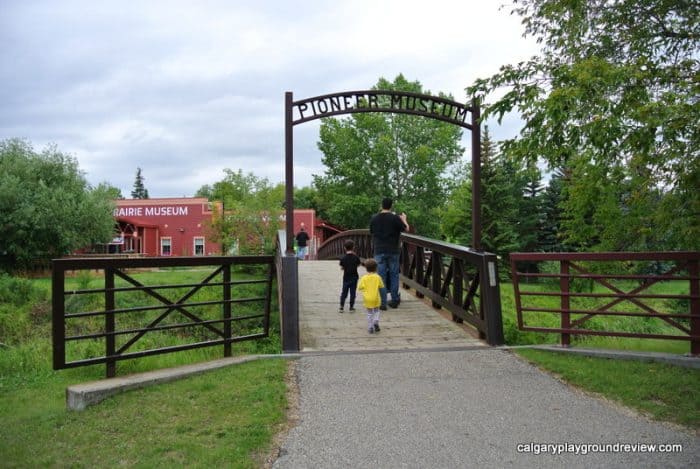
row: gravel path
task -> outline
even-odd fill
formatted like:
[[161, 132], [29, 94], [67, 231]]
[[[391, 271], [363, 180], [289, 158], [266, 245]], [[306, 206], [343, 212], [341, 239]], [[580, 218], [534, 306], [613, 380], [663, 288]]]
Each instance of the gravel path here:
[[[299, 389], [299, 420], [283, 442], [274, 468], [439, 468], [486, 467], [579, 468], [609, 467], [632, 468], [671, 468], [700, 467], [700, 438], [688, 431], [646, 419], [624, 408], [577, 391], [504, 350], [490, 349], [474, 349], [457, 351], [398, 351], [379, 353], [326, 354], [303, 356], [295, 363]], [[588, 448], [588, 453], [534, 454], [532, 443], [558, 445], [673, 444], [682, 445], [682, 452], [593, 452], [597, 447]]]

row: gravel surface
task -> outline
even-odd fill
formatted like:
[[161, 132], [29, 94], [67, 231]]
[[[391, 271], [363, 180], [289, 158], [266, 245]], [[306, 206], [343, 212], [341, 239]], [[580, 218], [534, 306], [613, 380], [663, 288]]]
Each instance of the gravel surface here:
[[[299, 420], [282, 443], [274, 468], [449, 468], [476, 467], [591, 468], [597, 467], [644, 468], [700, 467], [700, 439], [696, 434], [678, 427], [651, 421], [622, 407], [577, 391], [504, 350], [488, 349], [453, 351], [416, 351], [383, 353], [311, 355], [300, 357], [295, 365], [299, 388]], [[597, 446], [619, 444], [639, 445], [682, 444], [682, 452], [664, 453], [620, 451], [595, 452]], [[534, 454], [540, 447], [531, 444], [573, 445], [565, 449], [575, 451], [574, 445], [594, 445], [590, 448], [578, 447], [579, 453], [588, 449], [588, 454], [575, 454], [571, 452]]]

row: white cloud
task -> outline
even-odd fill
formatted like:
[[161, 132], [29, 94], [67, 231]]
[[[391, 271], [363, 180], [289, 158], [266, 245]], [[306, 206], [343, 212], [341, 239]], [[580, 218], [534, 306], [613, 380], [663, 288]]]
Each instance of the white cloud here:
[[[240, 169], [277, 182], [284, 179], [283, 92], [292, 90], [296, 99], [340, 91], [370, 88], [381, 77], [391, 80], [399, 73], [421, 82], [427, 91], [451, 93], [458, 102], [465, 99], [464, 88], [478, 77], [493, 74], [501, 64], [520, 61], [535, 53], [534, 43], [522, 40], [519, 19], [499, 10], [496, 2], [473, 0], [437, 0], [419, 4], [395, 0], [305, 1], [148, 1], [3, 2], [0, 11], [0, 138], [24, 137], [39, 148], [50, 142], [76, 157], [93, 185], [107, 180], [129, 195], [137, 166], [141, 166], [151, 196], [193, 195], [200, 186], [222, 179], [224, 168]], [[321, 154], [316, 148], [318, 121], [295, 128], [295, 185], [309, 185], [313, 174], [322, 173]], [[489, 124], [495, 139], [515, 131], [511, 120], [501, 129]]]

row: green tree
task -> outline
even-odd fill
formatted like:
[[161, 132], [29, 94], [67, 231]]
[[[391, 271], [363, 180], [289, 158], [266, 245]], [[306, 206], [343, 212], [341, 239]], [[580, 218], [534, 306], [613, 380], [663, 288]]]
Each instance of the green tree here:
[[300, 188], [294, 188], [294, 209], [318, 209], [318, 192], [314, 185]]
[[563, 242], [562, 237], [562, 209], [561, 207], [563, 194], [562, 193], [564, 182], [564, 170], [557, 168], [552, 173], [550, 177], [549, 182], [542, 195], [541, 202], [542, 225], [538, 233], [538, 247], [545, 252], [564, 252], [570, 250]]
[[[699, 2], [695, 0], [514, 0], [513, 12], [521, 16], [526, 33], [542, 44], [541, 53], [528, 61], [504, 66], [493, 76], [478, 80], [466, 90], [483, 101], [497, 90], [500, 97], [486, 106], [484, 116], [494, 115], [501, 119], [506, 112], [517, 111], [525, 122], [519, 136], [504, 142], [504, 153], [523, 159], [545, 158], [551, 168], [564, 167], [571, 169], [571, 182], [578, 185], [567, 192], [567, 236], [573, 241], [582, 242], [581, 235], [592, 236], [584, 243], [593, 248], [631, 249], [640, 247], [636, 240], [670, 249], [700, 247], [700, 132], [697, 124], [700, 120], [700, 88], [698, 84], [700, 39]], [[646, 233], [651, 222], [665, 228], [657, 232]], [[635, 188], [638, 183], [648, 193], [642, 194]]]
[[488, 130], [485, 128], [482, 146], [482, 168], [481, 172], [482, 180], [481, 186], [482, 190], [482, 245], [485, 250], [493, 252], [506, 259], [507, 253], [519, 250], [521, 246], [518, 227], [521, 203], [526, 181], [523, 174], [516, 161], [507, 158], [502, 154], [496, 152], [488, 135]]
[[114, 186], [107, 182], [101, 182], [94, 190], [100, 191], [106, 193], [109, 198], [113, 200], [124, 199], [120, 189]]
[[145, 188], [144, 181], [145, 178], [142, 175], [142, 171], [140, 167], [138, 167], [137, 170], [132, 192], [131, 193], [132, 199], [148, 199], [149, 197], [148, 190]]
[[197, 192], [197, 196], [206, 196], [212, 201], [222, 201], [224, 212], [214, 217], [209, 228], [210, 238], [215, 242], [221, 243], [224, 253], [235, 252], [242, 254], [256, 254], [273, 252], [276, 233], [281, 227], [285, 192], [283, 184], [272, 185], [267, 178], [259, 178], [252, 173], [244, 174], [241, 170], [235, 171], [224, 169], [225, 177], [211, 186], [207, 185], [201, 187]]
[[[314, 175], [314, 184], [318, 191], [318, 209], [323, 217], [335, 224], [349, 228], [363, 228], [367, 226], [371, 215], [377, 211], [383, 197], [393, 197], [396, 212], [406, 211], [411, 226], [421, 235], [437, 236], [439, 225], [436, 210], [444, 204], [448, 186], [443, 176], [447, 168], [458, 160], [464, 151], [459, 144], [462, 132], [459, 127], [443, 122], [410, 115], [379, 113], [362, 113], [343, 119], [328, 118], [322, 120], [318, 147], [323, 153], [324, 175]], [[380, 78], [374, 89], [425, 93], [418, 81], [410, 82], [399, 74], [393, 82]]]
[[195, 194], [195, 197], [203, 197], [209, 199], [210, 201], [214, 199], [212, 195], [213, 191], [213, 187], [211, 185], [207, 184], [200, 187]]
[[606, 171], [599, 166], [575, 157], [569, 171], [571, 175], [567, 180], [561, 205], [564, 211], [562, 219], [563, 239], [569, 245], [604, 251], [637, 250], [659, 250], [670, 249], [667, 240], [674, 238], [673, 224], [663, 222], [666, 216], [662, 209], [662, 200], [673, 197], [673, 193], [664, 193], [648, 175], [637, 173], [625, 168], [617, 167]]
[[[482, 166], [481, 170], [482, 246], [484, 250], [498, 254], [506, 262], [508, 253], [522, 249], [530, 240], [527, 226], [521, 226], [525, 210], [524, 195], [528, 182], [532, 183], [534, 177], [532, 171], [528, 172], [516, 161], [506, 158], [498, 152], [486, 126], [482, 135], [481, 150]], [[463, 175], [448, 200], [440, 215], [442, 232], [448, 241], [466, 245], [472, 245], [472, 206], [471, 167], [467, 166], [462, 173]]]
[[0, 240], [0, 262], [5, 270], [21, 270], [30, 268], [36, 264], [47, 264], [50, 259], [60, 257], [78, 249], [109, 241], [114, 233], [113, 205], [111, 195], [104, 185], [94, 189], [88, 185], [74, 158], [58, 151], [55, 146], [50, 146], [40, 153], [36, 153], [28, 142], [16, 139], [0, 141]]
[[544, 188], [542, 185], [542, 176], [540, 171], [536, 166], [531, 164], [524, 171], [522, 175], [522, 180], [525, 184], [518, 209], [518, 221], [516, 222], [518, 235], [518, 250], [529, 252], [542, 250], [540, 243], [540, 234], [544, 226], [543, 197]]

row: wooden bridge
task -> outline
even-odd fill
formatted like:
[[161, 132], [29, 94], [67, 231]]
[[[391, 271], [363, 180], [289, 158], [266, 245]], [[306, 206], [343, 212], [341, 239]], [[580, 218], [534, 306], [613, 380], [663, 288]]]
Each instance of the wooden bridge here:
[[432, 307], [430, 301], [418, 298], [411, 291], [403, 290], [399, 308], [382, 311], [380, 320], [381, 330], [378, 334], [367, 334], [366, 311], [363, 305], [360, 291], [356, 301], [356, 312], [348, 312], [348, 301], [344, 313], [338, 313], [342, 273], [337, 260], [304, 261], [299, 263], [299, 311], [300, 347], [302, 352], [329, 351], [360, 351], [487, 347], [486, 343], [480, 340], [472, 328], [453, 321], [450, 315]]
[[[281, 307], [283, 327], [283, 348], [288, 351], [329, 351], [392, 350], [477, 347], [503, 344], [500, 311], [500, 300], [494, 255], [475, 252], [465, 247], [407, 234], [402, 235], [401, 269], [402, 303], [396, 310], [391, 308], [381, 313], [381, 332], [377, 335], [368, 334], [366, 328], [366, 315], [359, 293], [355, 313], [338, 313], [340, 288], [342, 276], [338, 260], [344, 253], [344, 242], [350, 238], [355, 244], [355, 252], [362, 258], [372, 257], [373, 252], [369, 230], [364, 229], [345, 231], [328, 240], [318, 251], [318, 260], [293, 263], [290, 270], [296, 274], [290, 279], [285, 278], [284, 268], [278, 275], [281, 286]], [[289, 300], [292, 295], [284, 293], [290, 284], [298, 300]], [[298, 315], [290, 314], [290, 310], [297, 311]]]

